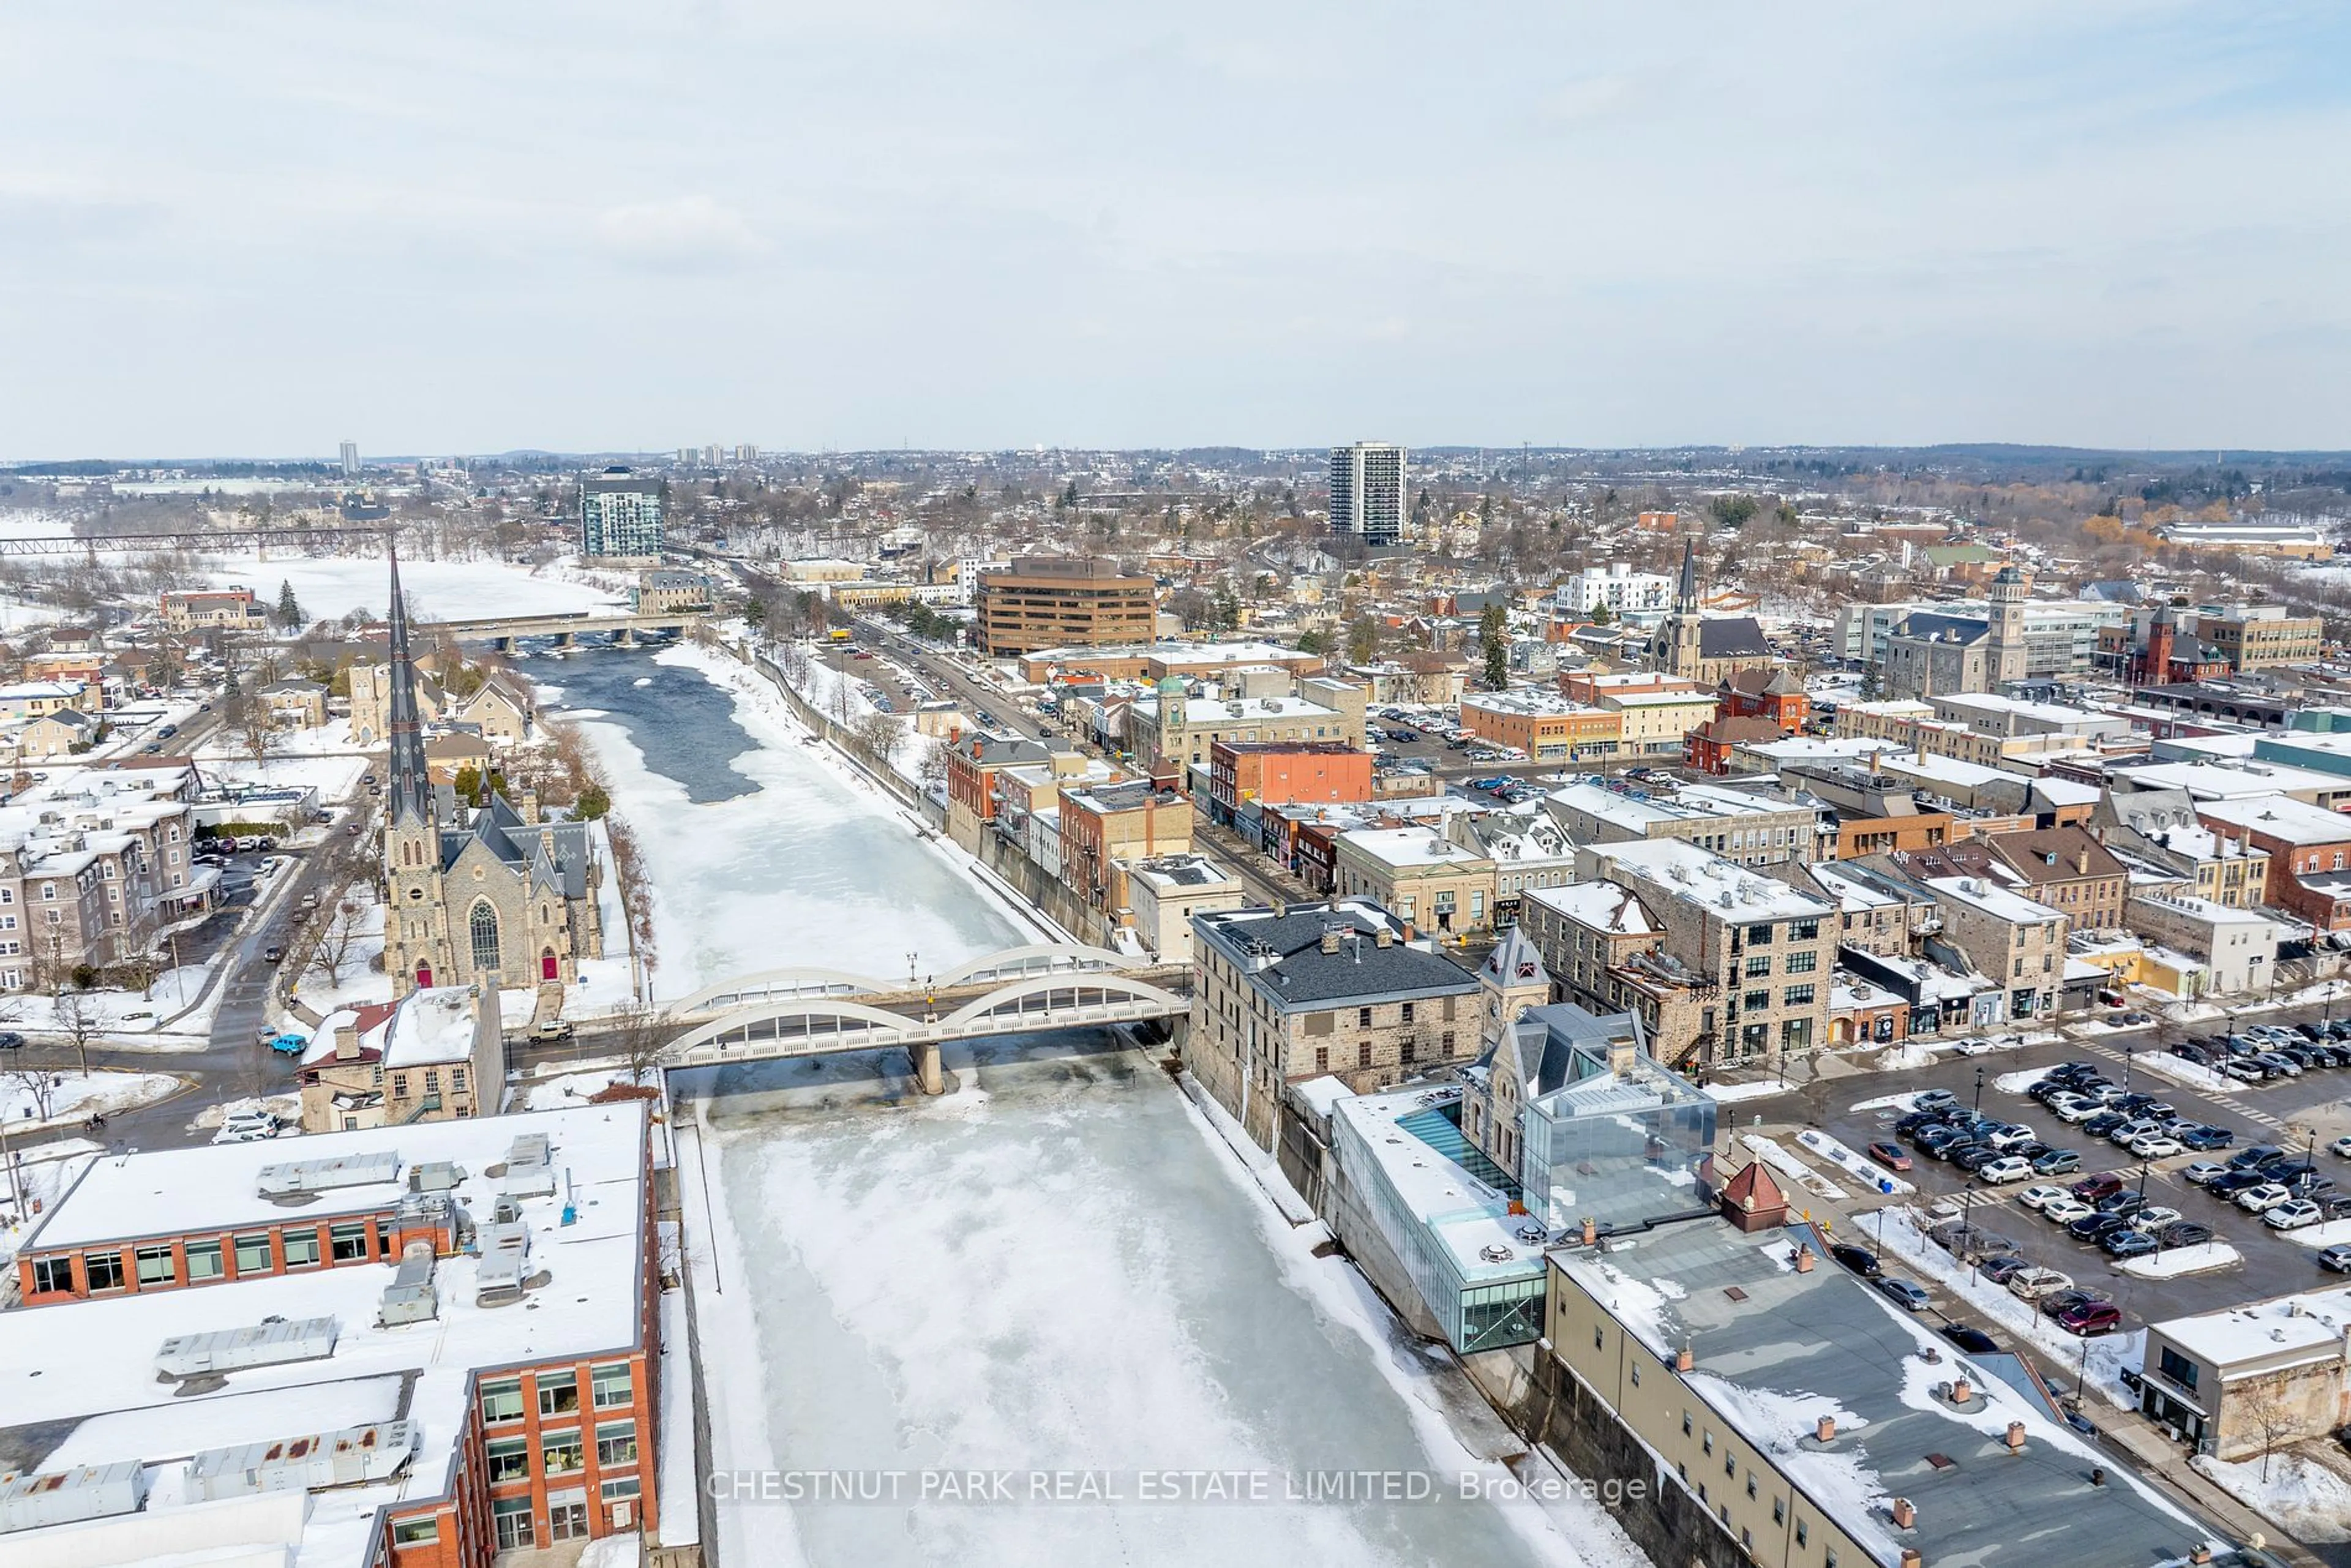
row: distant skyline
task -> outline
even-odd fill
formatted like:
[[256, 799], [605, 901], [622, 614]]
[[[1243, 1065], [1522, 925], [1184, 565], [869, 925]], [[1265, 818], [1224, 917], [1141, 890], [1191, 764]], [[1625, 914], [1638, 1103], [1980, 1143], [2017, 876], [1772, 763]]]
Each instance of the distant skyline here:
[[653, 450], [724, 442], [772, 448], [1313, 447], [1364, 438], [1428, 447], [2024, 444], [2126, 449], [2350, 448], [2351, 13], [2326, 5], [1990, 5], [1928, 12], [1851, 5], [1493, 8], [1197, 4], [1176, 16], [1067, 3], [616, 5], [136, 2], [0, 11], [0, 455], [19, 458], [371, 454]]

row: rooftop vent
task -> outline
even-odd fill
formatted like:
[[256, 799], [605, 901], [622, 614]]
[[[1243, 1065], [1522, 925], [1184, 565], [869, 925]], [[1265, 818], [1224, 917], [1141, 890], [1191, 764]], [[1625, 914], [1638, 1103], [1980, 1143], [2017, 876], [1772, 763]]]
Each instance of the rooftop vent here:
[[168, 1338], [162, 1343], [154, 1360], [160, 1376], [177, 1379], [253, 1367], [326, 1358], [333, 1354], [339, 1332], [338, 1321], [331, 1316], [296, 1321], [276, 1320], [247, 1327]]
[[0, 1533], [114, 1516], [138, 1511], [146, 1498], [145, 1469], [137, 1461], [121, 1461], [103, 1466], [31, 1475], [0, 1471]]
[[421, 1163], [411, 1170], [409, 1183], [412, 1190], [418, 1193], [434, 1193], [448, 1191], [463, 1184], [467, 1178], [467, 1172], [453, 1163], [444, 1161]]
[[392, 1283], [385, 1287], [381, 1299], [377, 1323], [382, 1328], [431, 1320], [437, 1315], [437, 1293], [434, 1283], [434, 1258], [432, 1243], [419, 1239], [407, 1244]]
[[502, 1305], [520, 1299], [529, 1270], [529, 1237], [528, 1228], [518, 1223], [494, 1223], [482, 1229], [479, 1264], [476, 1272], [476, 1306]]
[[421, 1432], [413, 1422], [400, 1420], [337, 1431], [198, 1452], [189, 1462], [187, 1489], [193, 1500], [209, 1500], [270, 1491], [308, 1490], [389, 1479], [410, 1460], [421, 1443]]
[[398, 1178], [401, 1162], [397, 1151], [389, 1151], [276, 1164], [263, 1166], [256, 1179], [258, 1194], [267, 1197], [287, 1197], [352, 1186], [395, 1182]]

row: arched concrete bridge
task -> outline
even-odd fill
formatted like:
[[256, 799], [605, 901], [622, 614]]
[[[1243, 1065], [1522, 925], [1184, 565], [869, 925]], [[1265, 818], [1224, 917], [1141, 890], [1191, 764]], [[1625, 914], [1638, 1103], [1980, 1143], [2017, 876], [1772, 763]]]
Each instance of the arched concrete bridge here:
[[939, 1047], [951, 1040], [1182, 1018], [1188, 1014], [1192, 976], [1187, 965], [1150, 965], [1102, 948], [1070, 945], [1032, 945], [977, 958], [912, 985], [821, 967], [793, 967], [745, 976], [706, 988], [669, 1007], [668, 1021], [680, 1031], [661, 1051], [664, 1067], [695, 1067], [893, 1048], [906, 1049], [925, 1093], [944, 1090]]

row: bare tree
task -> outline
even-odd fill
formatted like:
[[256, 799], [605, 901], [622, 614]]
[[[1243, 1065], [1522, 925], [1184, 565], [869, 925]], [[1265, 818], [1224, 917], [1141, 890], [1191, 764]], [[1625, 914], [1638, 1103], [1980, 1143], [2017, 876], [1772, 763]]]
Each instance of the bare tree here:
[[98, 1004], [87, 994], [78, 990], [62, 989], [53, 998], [57, 1030], [67, 1038], [75, 1049], [80, 1071], [86, 1076], [90, 1071], [88, 1051], [92, 1041], [99, 1037], [105, 1026], [105, 1018]]
[[62, 1083], [62, 1076], [47, 1069], [11, 1069], [7, 1075], [7, 1081], [16, 1085], [32, 1100], [35, 1111], [34, 1121], [46, 1122], [53, 1116], [56, 1095]]
[[776, 659], [788, 682], [797, 690], [806, 685], [812, 663], [807, 645], [798, 642], [786, 642], [779, 649]]
[[949, 775], [949, 747], [936, 736], [926, 737], [915, 764], [916, 778], [925, 789], [945, 789]]
[[142, 999], [152, 1000], [154, 985], [165, 970], [165, 956], [158, 949], [150, 949], [120, 959], [116, 966], [117, 971], [124, 980], [141, 988]]
[[2240, 1395], [2236, 1400], [2244, 1415], [2262, 1437], [2262, 1481], [2268, 1481], [2271, 1458], [2280, 1446], [2301, 1434], [2294, 1408], [2286, 1402], [2280, 1388], [2273, 1384]]
[[310, 951], [306, 969], [323, 974], [329, 987], [339, 986], [356, 956], [356, 950], [365, 921], [363, 913], [356, 897], [347, 895], [337, 900], [330, 909], [323, 910], [307, 933]]
[[636, 1003], [615, 1014], [609, 1037], [613, 1051], [624, 1064], [630, 1083], [643, 1087], [658, 1071], [660, 1054], [674, 1032], [666, 1026], [660, 1012], [649, 1006]]
[[851, 731], [850, 746], [862, 757], [877, 768], [888, 768], [904, 731], [899, 720], [888, 714], [870, 713], [858, 719]]

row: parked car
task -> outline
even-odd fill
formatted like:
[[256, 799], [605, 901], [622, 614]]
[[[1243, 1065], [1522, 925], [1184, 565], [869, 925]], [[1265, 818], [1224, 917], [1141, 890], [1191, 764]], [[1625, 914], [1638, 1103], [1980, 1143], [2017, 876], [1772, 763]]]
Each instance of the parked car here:
[[2249, 1213], [2259, 1215], [2289, 1201], [2293, 1196], [2283, 1185], [2273, 1182], [2266, 1182], [2236, 1194], [2233, 1200], [2239, 1207]]
[[2103, 1108], [2099, 1102], [2086, 1096], [2077, 1094], [2062, 1101], [2052, 1103], [2052, 1111], [2069, 1124], [2081, 1124], [2102, 1113]]
[[2229, 1173], [2229, 1168], [2224, 1163], [2199, 1161], [2188, 1166], [2179, 1173], [2190, 1186], [2203, 1186]]
[[1985, 1162], [1975, 1170], [1979, 1179], [1987, 1184], [2001, 1184], [2029, 1179], [2033, 1174], [2031, 1163], [2023, 1158], [2011, 1155], [2003, 1155]]
[[1908, 1311], [1915, 1312], [1925, 1310], [1930, 1303], [1930, 1297], [1925, 1290], [1916, 1284], [1905, 1280], [1880, 1277], [1874, 1281], [1877, 1289], [1890, 1300]]
[[2337, 1139], [2329, 1145], [2329, 1152], [2339, 1157], [2351, 1158], [2351, 1135]]
[[2317, 1253], [2315, 1260], [2322, 1268], [2340, 1273], [2351, 1273], [2351, 1245], [2339, 1244], [2327, 1247]]
[[2112, 1302], [2093, 1301], [2070, 1309], [2056, 1315], [2057, 1325], [2076, 1336], [2088, 1337], [2112, 1333], [2121, 1325], [2121, 1312]]
[[2032, 1140], [2035, 1135], [2033, 1128], [2022, 1124], [2014, 1124], [1991, 1132], [1986, 1139], [1995, 1149], [2005, 1150]]
[[2044, 1218], [2053, 1223], [2069, 1225], [2075, 1220], [2095, 1213], [2094, 1207], [2069, 1195], [2048, 1202], [2041, 1211]]
[[2036, 1185], [2028, 1187], [2017, 1196], [2017, 1201], [2025, 1208], [2039, 1211], [2049, 1202], [2068, 1196], [2063, 1187], [2048, 1185]]
[[2096, 1241], [2111, 1231], [2126, 1228], [2127, 1224], [2126, 1216], [2095, 1211], [2069, 1224], [2066, 1230], [2076, 1239], [2085, 1241]]
[[2074, 1184], [2070, 1190], [2076, 1198], [2094, 1204], [2115, 1193], [2121, 1191], [2124, 1185], [2119, 1177], [2109, 1172], [2090, 1176]]
[[26, 1045], [26, 1038], [22, 1033], [12, 1030], [0, 1030], [0, 1050], [20, 1050]]
[[2234, 1134], [2225, 1128], [2206, 1124], [2201, 1124], [2174, 1134], [2186, 1149], [2196, 1152], [2211, 1152], [2230, 1147], [2235, 1142]]
[[1943, 1336], [1961, 1351], [1978, 1354], [1988, 1354], [1995, 1353], [2000, 1349], [1999, 1343], [1982, 1331], [1964, 1324], [1949, 1324], [1940, 1331]]
[[2211, 1240], [2213, 1233], [2210, 1226], [2196, 1221], [2182, 1219], [2164, 1227], [2156, 1233], [2156, 1239], [2166, 1249], [2204, 1245]]
[[2253, 1168], [2287, 1153], [2283, 1148], [2272, 1145], [2252, 1145], [2240, 1151], [2227, 1162], [2232, 1169], [2242, 1170]]
[[268, 1050], [282, 1055], [299, 1056], [308, 1048], [309, 1039], [300, 1033], [287, 1032], [276, 1035], [266, 1042]]
[[2306, 1198], [2294, 1198], [2278, 1204], [2262, 1213], [2264, 1224], [2280, 1230], [2294, 1229], [2319, 1222], [2324, 1217], [2321, 1206]]
[[2272, 1074], [2257, 1064], [2246, 1059], [2237, 1058], [2225, 1062], [2220, 1070], [2226, 1076], [2246, 1082], [2259, 1082], [2266, 1081]]
[[1882, 1266], [1877, 1255], [1865, 1248], [1849, 1244], [1833, 1244], [1830, 1249], [1831, 1258], [1846, 1269], [1865, 1278], [1875, 1279], [1882, 1273]]
[[1870, 1157], [1889, 1169], [1897, 1172], [1909, 1172], [1913, 1167], [1913, 1161], [1898, 1145], [1888, 1142], [1877, 1142], [1869, 1144], [1866, 1151]]
[[2152, 1234], [2166, 1226], [2185, 1218], [2179, 1209], [2162, 1206], [2147, 1206], [2130, 1215], [2130, 1222], [2133, 1228]]
[[2053, 1318], [2064, 1312], [2089, 1303], [2105, 1302], [2111, 1304], [2108, 1299], [2095, 1291], [2080, 1288], [2061, 1288], [2047, 1292], [2039, 1299], [2038, 1307], [2044, 1315]]
[[2053, 1149], [2034, 1158], [2032, 1164], [2035, 1174], [2044, 1176], [2056, 1176], [2073, 1174], [2081, 1170], [2082, 1161], [2078, 1153], [2069, 1149]]
[[2117, 1214], [2128, 1217], [2146, 1206], [2144, 1196], [2135, 1190], [2122, 1190], [2098, 1200], [2095, 1206], [2100, 1212]]
[[1982, 1276], [1996, 1284], [2003, 1284], [2016, 1274], [2031, 1265], [2027, 1259], [2014, 1254], [2006, 1254], [1980, 1261], [1977, 1268]]
[[2177, 1139], [2160, 1133], [2151, 1133], [2133, 1140], [2128, 1146], [2130, 1153], [2143, 1159], [2167, 1158], [2184, 1152], [2182, 1144]]
[[2022, 1270], [2007, 1281], [2007, 1287], [2012, 1294], [2027, 1301], [2036, 1301], [2050, 1292], [2072, 1289], [2073, 1282], [2070, 1277], [2057, 1270], [2042, 1266]]
[[2109, 1257], [2118, 1261], [2136, 1257], [2153, 1255], [2159, 1250], [2159, 1244], [2154, 1237], [2145, 1232], [2126, 1227], [2110, 1231], [2099, 1239], [2099, 1246]]
[[2270, 1179], [2263, 1172], [2250, 1170], [2233, 1170], [2205, 1184], [2207, 1192], [2229, 1199], [2250, 1188], [2266, 1184]]

